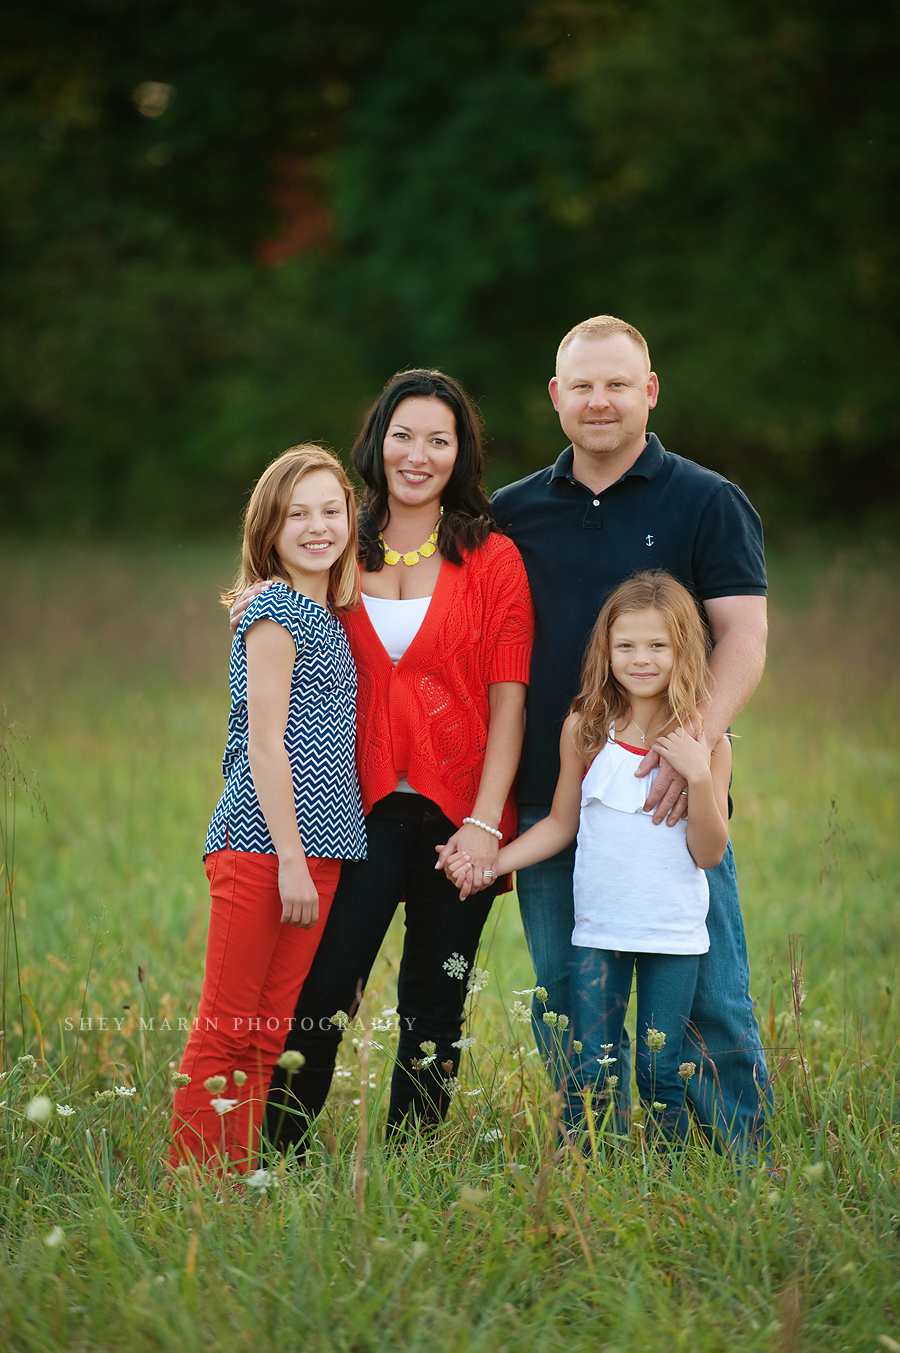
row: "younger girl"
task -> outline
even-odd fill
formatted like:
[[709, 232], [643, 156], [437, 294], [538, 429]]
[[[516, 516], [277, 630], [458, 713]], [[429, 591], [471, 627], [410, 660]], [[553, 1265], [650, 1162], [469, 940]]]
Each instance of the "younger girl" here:
[[[728, 843], [727, 797], [731, 763], [730, 743], [724, 736], [710, 752], [694, 731], [702, 726], [697, 707], [708, 693], [707, 640], [696, 605], [685, 588], [668, 574], [642, 572], [620, 585], [607, 600], [593, 630], [583, 671], [583, 684], [561, 733], [561, 771], [550, 814], [499, 853], [498, 871], [516, 870], [556, 854], [576, 837], [572, 1034], [583, 1045], [568, 1086], [568, 1117], [574, 1126], [583, 1115], [586, 1090], [618, 1107], [616, 1068], [635, 966], [638, 992], [636, 1075], [642, 1102], [665, 1137], [685, 1139], [689, 1122], [679, 1069], [698, 971], [698, 956], [710, 947], [705, 923], [709, 893], [704, 870], [719, 864]], [[635, 776], [637, 765], [651, 747], [688, 781], [689, 815], [673, 827], [655, 825], [642, 806], [657, 771], [642, 780]]]
[[205, 861], [212, 897], [205, 972], [198, 1012], [180, 1068], [191, 1082], [176, 1092], [170, 1160], [219, 1158], [243, 1174], [253, 1166], [272, 1069], [282, 1050], [298, 995], [322, 933], [344, 860], [365, 858], [366, 838], [354, 760], [356, 672], [343, 627], [334, 612], [358, 604], [356, 515], [351, 485], [340, 463], [322, 448], [301, 445], [286, 452], [268, 467], [255, 487], [245, 517], [241, 570], [226, 605], [254, 581], [274, 580], [243, 614], [232, 644], [230, 674], [232, 702], [223, 768], [227, 784], [208, 828]]

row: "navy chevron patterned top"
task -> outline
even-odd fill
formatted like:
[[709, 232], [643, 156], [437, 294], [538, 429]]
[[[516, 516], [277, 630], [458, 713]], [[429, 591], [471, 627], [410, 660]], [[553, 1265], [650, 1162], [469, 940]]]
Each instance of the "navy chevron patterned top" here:
[[229, 675], [232, 699], [226, 747], [222, 765], [227, 785], [210, 822], [205, 848], [207, 854], [221, 849], [276, 854], [253, 784], [248, 753], [247, 662], [244, 635], [251, 624], [263, 618], [272, 619], [290, 632], [297, 650], [291, 685], [285, 743], [293, 775], [297, 819], [304, 852], [311, 857], [363, 860], [366, 856], [366, 835], [355, 763], [355, 740], [357, 673], [341, 622], [325, 608], [279, 582], [253, 600], [242, 618], [232, 643]]

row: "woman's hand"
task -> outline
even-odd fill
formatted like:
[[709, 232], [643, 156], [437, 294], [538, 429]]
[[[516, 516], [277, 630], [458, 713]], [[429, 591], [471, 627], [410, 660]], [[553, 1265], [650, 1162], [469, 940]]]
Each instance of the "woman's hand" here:
[[304, 860], [279, 860], [279, 888], [282, 904], [281, 924], [289, 924], [305, 929], [311, 928], [317, 923], [319, 916], [319, 899], [317, 890]]
[[456, 886], [460, 886], [454, 874], [448, 867], [449, 860], [455, 855], [466, 855], [471, 867], [471, 872], [460, 888], [461, 899], [492, 885], [498, 877], [497, 860], [500, 842], [482, 828], [470, 824], [462, 826], [445, 845], [439, 848], [439, 857], [435, 867], [444, 871], [448, 879]]
[[236, 632], [240, 619], [256, 596], [271, 586], [271, 581], [257, 581], [241, 593], [230, 608], [230, 628], [232, 635]]

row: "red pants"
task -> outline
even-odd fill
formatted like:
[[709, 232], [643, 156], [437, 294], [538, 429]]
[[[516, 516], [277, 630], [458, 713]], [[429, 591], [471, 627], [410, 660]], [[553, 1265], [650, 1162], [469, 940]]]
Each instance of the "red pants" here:
[[[341, 860], [308, 858], [308, 867], [319, 894], [319, 920], [307, 931], [281, 922], [282, 907], [278, 886], [278, 856], [225, 850], [206, 856], [206, 871], [210, 882], [211, 906], [204, 979], [197, 1016], [181, 1064], [181, 1071], [192, 1078], [189, 1085], [175, 1092], [170, 1162], [174, 1165], [191, 1158], [204, 1162], [215, 1157], [242, 1174], [253, 1168], [258, 1153], [259, 1135], [272, 1072], [292, 1023], [296, 1001], [320, 941], [340, 874]], [[203, 1084], [211, 1076], [225, 1077], [225, 1088], [212, 1094]], [[236, 1100], [235, 1107], [220, 1114], [211, 1100]], [[234, 1071], [243, 1071], [248, 1079], [240, 1087], [234, 1082]]]

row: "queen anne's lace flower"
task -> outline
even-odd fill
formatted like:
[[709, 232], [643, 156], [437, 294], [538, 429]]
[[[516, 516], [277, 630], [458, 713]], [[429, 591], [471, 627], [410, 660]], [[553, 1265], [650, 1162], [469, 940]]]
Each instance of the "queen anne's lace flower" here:
[[182, 1088], [191, 1083], [191, 1076], [177, 1071], [172, 1073], [171, 1078], [172, 1085], [177, 1088]]
[[52, 1102], [47, 1096], [38, 1095], [29, 1102], [25, 1110], [26, 1117], [31, 1121], [43, 1124], [47, 1122], [52, 1111]]
[[648, 1028], [646, 1038], [648, 1048], [652, 1051], [659, 1051], [665, 1046], [666, 1040], [666, 1034], [653, 1028]]
[[123, 1085], [115, 1087], [116, 1096], [130, 1098], [134, 1096], [136, 1092], [136, 1087], [128, 1087]]
[[268, 1191], [271, 1188], [276, 1188], [280, 1186], [279, 1181], [273, 1171], [265, 1169], [259, 1169], [247, 1177], [246, 1182], [249, 1187], [263, 1193]]
[[211, 1099], [211, 1105], [217, 1114], [221, 1116], [233, 1110], [238, 1105], [238, 1100], [218, 1097]]
[[452, 1043], [451, 1046], [462, 1051], [468, 1050], [475, 1045], [477, 1041], [474, 1037], [464, 1036]]
[[306, 1058], [299, 1050], [287, 1049], [282, 1053], [277, 1062], [278, 1067], [289, 1072], [294, 1072], [302, 1068], [305, 1064]]
[[212, 1095], [219, 1094], [226, 1089], [227, 1079], [224, 1075], [214, 1075], [207, 1078], [204, 1083], [205, 1089]]
[[330, 1023], [337, 1028], [343, 1030], [349, 1027], [350, 1019], [347, 1013], [339, 1009], [335, 1014], [330, 1017]]
[[447, 974], [452, 978], [461, 980], [466, 975], [469, 965], [463, 955], [454, 951], [448, 959], [442, 965]]
[[469, 974], [467, 982], [467, 990], [474, 994], [486, 987], [490, 976], [489, 970], [478, 967], [473, 967]]
[[67, 1104], [57, 1104], [56, 1107], [58, 1115], [62, 1117], [68, 1117], [74, 1115], [76, 1111], [75, 1109]]

